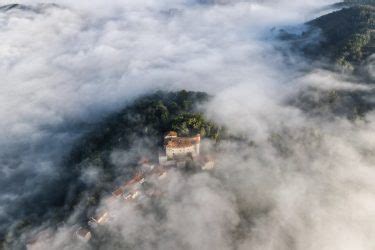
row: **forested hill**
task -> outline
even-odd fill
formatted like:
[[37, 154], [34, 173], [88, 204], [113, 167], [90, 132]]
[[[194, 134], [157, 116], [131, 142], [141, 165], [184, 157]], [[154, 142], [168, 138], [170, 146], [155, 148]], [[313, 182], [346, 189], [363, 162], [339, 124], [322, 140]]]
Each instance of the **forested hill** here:
[[[305, 24], [307, 29], [303, 32], [298, 34], [281, 29], [279, 37], [287, 43], [294, 53], [301, 54], [306, 58], [318, 63], [313, 67], [321, 67], [327, 70], [339, 72], [345, 71], [349, 75], [360, 79], [362, 82], [373, 83], [374, 79], [366, 67], [370, 61], [370, 56], [375, 53], [375, 0], [349, 0], [335, 5], [335, 7], [340, 9], [310, 21]], [[325, 90], [314, 88], [310, 88], [301, 92], [297, 99], [291, 101], [292, 105], [298, 107], [306, 113], [316, 116], [327, 116], [331, 118], [338, 117], [346, 117], [352, 120], [363, 119], [368, 112], [374, 110], [375, 106], [372, 97], [375, 91]]]
[[[164, 92], [160, 91], [154, 94], [142, 96], [137, 99], [130, 105], [119, 112], [110, 116], [97, 125], [93, 130], [82, 137], [77, 143], [71, 152], [64, 165], [70, 169], [77, 176], [72, 176], [74, 181], [84, 172], [91, 168], [98, 170], [104, 173], [101, 177], [92, 184], [89, 189], [92, 197], [98, 197], [98, 195], [107, 189], [112, 190], [113, 183], [118, 177], [125, 178], [133, 175], [132, 168], [136, 165], [139, 158], [144, 156], [157, 161], [158, 151], [162, 145], [163, 135], [168, 131], [173, 130], [182, 135], [187, 135], [200, 133], [202, 137], [218, 140], [223, 132], [221, 128], [205, 118], [203, 114], [199, 111], [199, 106], [208, 101], [210, 97], [206, 93], [200, 92], [191, 92], [183, 90], [178, 92]], [[125, 161], [122, 162], [120, 167], [114, 162], [111, 157], [114, 152], [127, 152]], [[77, 182], [79, 190], [85, 190], [90, 184]], [[95, 205], [96, 199], [88, 201], [89, 205]]]
[[370, 55], [375, 52], [375, 7], [367, 5], [358, 5], [347, 8], [342, 8], [344, 9], [320, 17], [307, 24], [320, 29], [322, 38], [317, 47], [305, 50], [311, 55], [312, 53], [316, 56], [323, 56], [327, 57], [339, 65], [349, 68], [354, 68], [359, 65]]
[[335, 5], [339, 10], [330, 13], [319, 17], [306, 23], [306, 30], [301, 34], [297, 34], [281, 29], [279, 35], [280, 38], [292, 44], [291, 49], [298, 53], [302, 53], [307, 57], [315, 61], [326, 62], [327, 67], [344, 69], [348, 71], [352, 71], [357, 72], [366, 61], [370, 55], [375, 52], [375, 8], [373, 0], [365, 1], [356, 0], [354, 1], [348, 1]]
[[[45, 184], [45, 189], [42, 194], [39, 194], [27, 201], [27, 204], [33, 204], [28, 211], [15, 227], [9, 228], [7, 232], [0, 232], [0, 250], [2, 245], [2, 241], [11, 242], [23, 232], [46, 221], [56, 225], [65, 220], [74, 211], [81, 211], [81, 217], [84, 222], [97, 205], [101, 196], [106, 195], [112, 191], [114, 186], [119, 179], [124, 180], [131, 177], [138, 161], [140, 156], [157, 157], [164, 133], [170, 130], [177, 131], [180, 135], [184, 135], [200, 133], [203, 137], [218, 140], [223, 132], [221, 128], [205, 118], [199, 107], [209, 100], [210, 96], [202, 92], [192, 92], [183, 90], [176, 92], [164, 92], [160, 91], [149, 95], [141, 96], [122, 110], [109, 116], [101, 122], [94, 126], [91, 131], [85, 134], [76, 143], [70, 153], [59, 168], [58, 179]], [[111, 156], [118, 151], [124, 160], [121, 164], [114, 162]], [[87, 181], [84, 176], [89, 172], [100, 173], [95, 180]]]
[[341, 4], [349, 6], [362, 5], [375, 5], [375, 0], [346, 0]]
[[73, 150], [69, 160], [77, 163], [98, 154], [102, 154], [106, 151], [115, 148], [126, 149], [136, 142], [146, 137], [151, 147], [154, 147], [160, 144], [163, 134], [171, 129], [182, 135], [196, 134], [199, 133], [204, 137], [208, 137], [217, 140], [220, 132], [217, 126], [205, 119], [202, 113], [197, 110], [198, 106], [209, 100], [209, 96], [205, 93], [201, 92], [191, 92], [183, 90], [178, 92], [164, 92], [160, 91], [153, 94], [140, 97], [131, 105], [119, 112], [109, 117], [99, 124], [79, 142]]
[[[200, 92], [192, 92], [183, 90], [176, 92], [164, 92], [160, 91], [153, 94], [142, 96], [135, 100], [133, 103], [122, 110], [106, 118], [93, 129], [79, 140], [71, 152], [64, 165], [74, 173], [73, 180], [77, 179], [82, 173], [92, 168], [100, 171], [104, 173], [89, 189], [92, 197], [96, 197], [105, 190], [112, 190], [113, 182], [119, 177], [125, 178], [133, 175], [132, 170], [136, 165], [139, 158], [145, 156], [157, 162], [158, 150], [162, 147], [163, 135], [168, 131], [172, 130], [183, 136], [200, 133], [202, 137], [218, 141], [224, 132], [224, 130], [204, 117], [203, 113], [199, 112], [199, 106], [208, 101], [210, 97], [206, 93]], [[126, 159], [122, 162], [120, 168], [112, 159], [113, 152], [126, 152]], [[78, 189], [83, 190], [88, 188], [87, 183], [79, 183]], [[95, 205], [97, 198], [88, 201], [89, 205]]]

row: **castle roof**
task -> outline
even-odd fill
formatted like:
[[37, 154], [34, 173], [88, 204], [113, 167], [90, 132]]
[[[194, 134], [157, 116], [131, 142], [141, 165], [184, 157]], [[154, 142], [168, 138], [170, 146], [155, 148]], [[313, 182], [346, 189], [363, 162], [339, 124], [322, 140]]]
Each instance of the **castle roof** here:
[[166, 147], [171, 148], [183, 148], [193, 146], [193, 141], [188, 138], [177, 138], [172, 140], [171, 140], [167, 142]]
[[180, 137], [172, 138], [168, 140], [165, 141], [165, 146], [169, 148], [184, 148], [192, 146], [196, 144], [200, 143], [200, 134], [197, 135], [193, 137]]

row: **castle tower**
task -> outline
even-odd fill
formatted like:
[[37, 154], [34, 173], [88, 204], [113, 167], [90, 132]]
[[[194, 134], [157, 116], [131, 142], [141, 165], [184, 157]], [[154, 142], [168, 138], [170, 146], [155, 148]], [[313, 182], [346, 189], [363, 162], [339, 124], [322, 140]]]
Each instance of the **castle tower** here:
[[178, 134], [177, 136], [177, 132], [173, 131], [169, 131], [165, 136], [164, 139], [167, 140], [175, 138], [177, 138]]
[[195, 146], [195, 152], [198, 157], [200, 154], [200, 142], [201, 138], [200, 134], [197, 134], [195, 137], [191, 138], [192, 142]]

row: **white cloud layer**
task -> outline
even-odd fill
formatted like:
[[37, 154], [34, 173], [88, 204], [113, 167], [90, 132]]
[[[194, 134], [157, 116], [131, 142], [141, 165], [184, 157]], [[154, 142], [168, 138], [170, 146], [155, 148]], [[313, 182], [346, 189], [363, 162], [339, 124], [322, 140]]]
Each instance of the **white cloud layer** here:
[[[320, 14], [320, 8], [334, 1], [273, 0], [267, 1], [120, 0], [100, 1], [78, 1], [67, 0], [54, 2], [60, 6], [36, 5], [35, 1], [19, 1], [34, 6], [31, 10], [0, 11], [0, 105], [0, 172], [0, 221], [6, 228], [19, 214], [9, 214], [10, 207], [17, 211], [27, 210], [22, 201], [43, 189], [45, 181], [57, 176], [56, 167], [64, 154], [68, 152], [72, 141], [84, 132], [85, 124], [93, 122], [119, 109], [139, 95], [159, 89], [168, 90], [188, 89], [206, 91], [216, 96], [207, 107], [207, 115], [254, 141], [255, 147], [228, 143], [222, 146], [223, 154], [217, 159], [220, 163], [214, 175], [202, 174], [187, 178], [176, 173], [171, 176], [170, 182], [161, 187], [169, 191], [163, 205], [167, 219], [161, 222], [152, 217], [145, 217], [132, 207], [116, 209], [118, 218], [108, 229], [114, 240], [103, 245], [103, 249], [121, 249], [122, 243], [134, 249], [339, 249], [374, 249], [375, 205], [374, 113], [367, 114], [366, 121], [353, 123], [345, 119], [323, 120], [311, 118], [284, 102], [299, 90], [309, 87], [325, 90], [371, 91], [368, 86], [349, 81], [343, 81], [338, 75], [319, 70], [306, 73], [299, 71], [307, 65], [301, 58], [293, 58], [295, 63], [286, 63], [282, 51], [276, 50], [270, 32], [271, 28], [289, 25], [298, 25]], [[68, 240], [71, 229], [63, 226], [51, 238], [37, 244], [34, 249], [70, 249], [90, 248]], [[97, 171], [81, 176], [90, 181], [95, 180]], [[279, 140], [285, 156], [276, 150]]]

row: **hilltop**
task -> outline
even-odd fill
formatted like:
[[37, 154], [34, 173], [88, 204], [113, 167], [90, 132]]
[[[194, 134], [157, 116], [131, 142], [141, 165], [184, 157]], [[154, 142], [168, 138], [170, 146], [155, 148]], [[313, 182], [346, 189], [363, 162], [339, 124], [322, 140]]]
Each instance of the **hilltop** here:
[[349, 6], [364, 5], [375, 5], [375, 0], [346, 0], [341, 4]]
[[366, 6], [359, 5], [347, 8], [325, 15], [307, 23], [309, 26], [320, 29], [322, 38], [316, 47], [304, 49], [310, 56], [317, 57], [321, 56], [328, 57], [332, 62], [349, 69], [354, 69], [364, 62], [368, 56], [375, 52], [375, 35], [374, 31], [375, 27], [375, 7], [366, 5]]
[[[304, 24], [304, 31], [298, 34], [282, 29], [280, 30], [279, 37], [290, 47], [292, 52], [301, 55], [315, 66], [311, 67], [317, 70], [317, 68], [337, 73], [342, 79], [350, 82], [354, 79], [359, 80], [354, 82], [373, 83], [374, 79], [366, 67], [370, 62], [371, 56], [375, 51], [375, 1], [371, 0], [349, 0], [333, 6], [340, 9], [319, 17]], [[351, 120], [364, 119], [366, 114], [374, 109], [374, 104], [371, 97], [375, 91], [371, 90], [326, 90], [310, 87], [307, 89], [303, 89], [290, 103], [309, 115], [334, 118], [337, 117], [345, 117]]]
[[[142, 96], [133, 101], [121, 110], [109, 116], [96, 124], [76, 142], [62, 164], [58, 174], [60, 179], [52, 183], [46, 183], [45, 193], [28, 202], [33, 205], [30, 214], [25, 214], [23, 219], [16, 224], [9, 228], [7, 232], [0, 232], [0, 249], [2, 240], [5, 247], [7, 243], [11, 244], [17, 236], [29, 229], [48, 221], [53, 225], [58, 225], [68, 217], [74, 211], [79, 210], [83, 221], [87, 220], [87, 216], [94, 210], [102, 197], [113, 191], [116, 181], [125, 181], [132, 178], [136, 169], [139, 158], [145, 156], [151, 159], [157, 160], [158, 150], [162, 145], [165, 132], [172, 130], [177, 132], [182, 136], [199, 133], [203, 138], [210, 138], [214, 141], [218, 141], [222, 137], [224, 130], [206, 118], [199, 107], [209, 100], [210, 96], [203, 92], [194, 92], [182, 90], [175, 92], [158, 92]], [[113, 155], [117, 152], [126, 155], [126, 160], [120, 164], [113, 161]], [[100, 173], [94, 181], [87, 181], [83, 176], [90, 172]]]
[[375, 7], [372, 1], [349, 1], [339, 4], [341, 9], [332, 12], [305, 23], [305, 31], [299, 34], [295, 34], [286, 30], [280, 29], [279, 38], [291, 44], [292, 51], [299, 53], [314, 61], [326, 62], [324, 67], [337, 70], [338, 69], [358, 74], [362, 65], [366, 63], [370, 55], [375, 52]]

